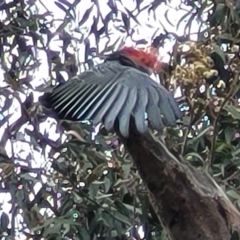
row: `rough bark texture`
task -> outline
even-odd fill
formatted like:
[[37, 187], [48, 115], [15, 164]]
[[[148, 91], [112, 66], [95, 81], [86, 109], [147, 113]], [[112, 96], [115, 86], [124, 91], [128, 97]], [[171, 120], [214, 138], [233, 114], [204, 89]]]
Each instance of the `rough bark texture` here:
[[162, 142], [152, 135], [144, 136], [139, 134], [135, 131], [130, 131], [130, 135], [128, 139], [122, 138], [122, 140], [136, 164], [142, 179], [149, 191], [149, 196], [156, 213], [159, 219], [168, 232], [170, 240], [191, 240], [195, 239], [202, 240], [225, 240], [230, 239], [232, 230], [240, 231], [240, 215], [233, 205], [222, 190], [210, 176], [202, 170], [193, 167], [180, 161], [169, 152]]

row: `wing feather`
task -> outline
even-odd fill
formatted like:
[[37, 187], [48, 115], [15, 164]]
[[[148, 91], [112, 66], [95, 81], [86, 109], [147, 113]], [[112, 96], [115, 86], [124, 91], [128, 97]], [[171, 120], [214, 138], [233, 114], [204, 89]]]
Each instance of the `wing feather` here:
[[146, 111], [146, 107], [148, 102], [148, 96], [146, 88], [138, 88], [137, 91], [137, 100], [133, 110], [133, 115], [135, 120], [135, 124], [137, 129], [140, 133], [143, 133], [147, 131], [147, 127], [145, 115]]
[[103, 121], [104, 116], [106, 116], [106, 114], [114, 103], [116, 101], [120, 98], [122, 98], [120, 89], [121, 87], [121, 85], [117, 85], [117, 86], [114, 92], [110, 94], [109, 98], [105, 98], [106, 101], [102, 103], [102, 105], [94, 112], [92, 116], [94, 126], [95, 125], [96, 125]]
[[104, 100], [108, 95], [109, 93], [114, 92], [114, 89], [116, 85], [116, 83], [111, 83], [110, 81], [105, 85], [99, 85], [97, 89], [94, 91], [87, 97], [77, 104], [79, 107], [77, 118], [80, 119], [86, 118], [85, 113], [87, 113], [87, 111], [97, 105], [100, 100], [104, 101]]
[[66, 88], [64, 94], [61, 95], [61, 92], [59, 92], [52, 97], [52, 101], [54, 101], [54, 107], [59, 110], [60, 113], [64, 113], [64, 117], [66, 117], [67, 114], [65, 113], [69, 111], [69, 105], [71, 110], [73, 107], [74, 109], [75, 105], [74, 103], [80, 101], [79, 97], [80, 98], [84, 98], [96, 88], [96, 86], [92, 85], [84, 85], [82, 86], [76, 86], [76, 88], [74, 89], [70, 88]]
[[149, 89], [149, 88], [147, 89], [148, 93], [148, 104], [146, 110], [147, 108], [147, 114], [148, 120], [153, 127], [154, 128], [155, 128], [159, 131], [161, 131], [163, 127], [163, 123], [161, 117], [160, 110], [154, 106], [158, 105], [157, 104], [159, 100], [159, 97], [157, 91], [153, 88]]
[[166, 89], [163, 89], [159, 88], [158, 90], [158, 94], [159, 98], [158, 105], [157, 105], [160, 110], [160, 111], [162, 115], [163, 120], [165, 123], [165, 125], [171, 125], [175, 124], [176, 120], [173, 110], [171, 105], [169, 105], [168, 100], [169, 97], [172, 97], [169, 92], [166, 91]]
[[182, 117], [182, 113], [179, 107], [179, 106], [176, 101], [173, 97], [169, 97], [168, 100], [168, 102], [173, 110], [175, 117], [175, 119], [180, 119]]
[[80, 110], [81, 112], [81, 102], [93, 92], [96, 91], [97, 87], [98, 86], [93, 87], [93, 85], [86, 85], [81, 88], [83, 89], [78, 89], [78, 91], [74, 97], [69, 99], [70, 104], [66, 104], [72, 106], [66, 110], [65, 117], [70, 116], [74, 118], [74, 119], [81, 120], [78, 118], [78, 114]]
[[118, 118], [119, 130], [122, 135], [122, 136], [127, 137], [129, 136], [129, 126], [130, 120], [133, 110], [134, 107], [137, 100], [137, 89], [135, 88], [131, 89], [128, 89], [128, 95], [127, 95], [125, 103], [123, 107], [119, 113]]
[[[128, 93], [127, 89], [122, 86], [119, 85], [118, 99], [117, 99], [112, 103], [110, 108], [108, 110], [104, 115], [103, 120], [105, 128], [109, 131], [110, 130], [112, 130], [117, 117], [119, 114], [119, 113], [123, 107], [126, 101]], [[131, 115], [131, 111], [129, 114]]]
[[116, 61], [105, 63], [91, 71], [88, 71], [74, 78], [65, 84], [56, 88], [48, 95], [47, 100], [49, 104], [59, 116], [61, 118], [75, 121], [92, 120], [94, 125], [103, 122], [107, 130], [111, 130], [117, 120], [120, 133], [126, 138], [129, 134], [130, 117], [134, 119], [136, 127], [139, 132], [144, 133], [147, 129], [147, 125], [145, 117], [145, 113], [147, 113], [149, 123], [158, 130], [162, 129], [164, 125], [171, 125], [175, 124], [176, 120], [181, 117], [181, 112], [176, 102], [169, 92], [164, 87], [159, 85], [146, 74], [136, 69], [121, 65]]
[[[92, 101], [90, 108], [84, 113], [83, 118], [90, 119], [94, 119], [98, 112], [101, 111], [101, 106], [105, 106], [104, 107], [107, 111], [111, 105], [115, 102], [118, 97], [121, 97], [121, 93], [120, 90], [121, 86], [119, 85], [113, 85], [109, 88], [108, 88], [104, 95], [100, 95], [93, 103]], [[108, 101], [110, 101], [109, 103], [108, 105]], [[103, 111], [105, 110], [103, 109], [102, 109]]]

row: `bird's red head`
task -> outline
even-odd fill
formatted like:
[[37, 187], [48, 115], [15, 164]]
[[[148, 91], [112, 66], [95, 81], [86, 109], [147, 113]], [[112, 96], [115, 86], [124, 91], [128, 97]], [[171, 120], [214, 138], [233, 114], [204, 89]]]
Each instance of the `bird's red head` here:
[[147, 67], [151, 69], [155, 72], [159, 72], [161, 64], [159, 57], [158, 51], [156, 48], [150, 47], [146, 50], [133, 48], [134, 47], [127, 47], [125, 46], [120, 50], [130, 58], [140, 65], [144, 67]]

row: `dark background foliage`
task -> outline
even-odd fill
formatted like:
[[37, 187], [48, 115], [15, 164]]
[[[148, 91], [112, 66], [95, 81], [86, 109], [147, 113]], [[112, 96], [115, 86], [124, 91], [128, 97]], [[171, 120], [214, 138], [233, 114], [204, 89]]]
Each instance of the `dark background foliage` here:
[[[124, 1], [116, 1], [88, 0], [88, 7], [83, 8], [83, 1], [20, 1], [0, 2], [0, 59], [1, 63], [0, 74], [0, 157], [1, 205], [0, 234], [2, 238], [27, 239], [128, 239], [132, 237], [141, 240], [138, 229], [142, 225], [143, 239], [166, 239], [165, 234], [148, 200], [145, 188], [129, 156], [114, 134], [107, 134], [102, 126], [99, 132], [87, 123], [76, 124], [57, 121], [53, 113], [42, 109], [38, 102], [38, 98], [45, 89], [62, 82], [102, 61], [103, 54], [116, 50], [126, 43], [143, 47], [157, 37], [161, 44], [160, 48], [165, 57], [162, 70], [157, 78], [169, 89], [176, 89], [180, 87], [182, 93], [179, 99], [180, 105], [185, 114], [177, 129], [167, 129], [164, 136], [169, 148], [176, 153], [180, 152], [187, 161], [210, 172], [217, 182], [226, 192], [237, 207], [240, 203], [239, 190], [239, 139], [240, 135], [239, 124], [240, 115], [238, 106], [239, 72], [239, 3], [234, 1], [183, 1], [178, 5], [172, 1], [149, 1], [135, 0], [131, 6]], [[171, 22], [172, 4], [182, 15], [176, 24]], [[145, 28], [149, 28], [149, 36], [146, 36]], [[103, 2], [109, 8], [103, 11]], [[182, 34], [176, 34], [180, 28]]]

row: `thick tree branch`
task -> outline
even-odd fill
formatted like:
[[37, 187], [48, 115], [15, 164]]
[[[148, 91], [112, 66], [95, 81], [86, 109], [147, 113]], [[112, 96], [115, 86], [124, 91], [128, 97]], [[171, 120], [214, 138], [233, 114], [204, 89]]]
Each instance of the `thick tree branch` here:
[[136, 164], [142, 179], [149, 191], [149, 196], [159, 219], [168, 232], [170, 239], [175, 240], [183, 239], [188, 240], [196, 239], [201, 240], [225, 240], [230, 239], [231, 231], [235, 230], [240, 231], [239, 222], [240, 224], [240, 214], [233, 205], [222, 190], [212, 178], [207, 173], [188, 164], [182, 163], [168, 151], [164, 144], [150, 133], [146, 136], [141, 135], [131, 129], [129, 139], [121, 138]]

